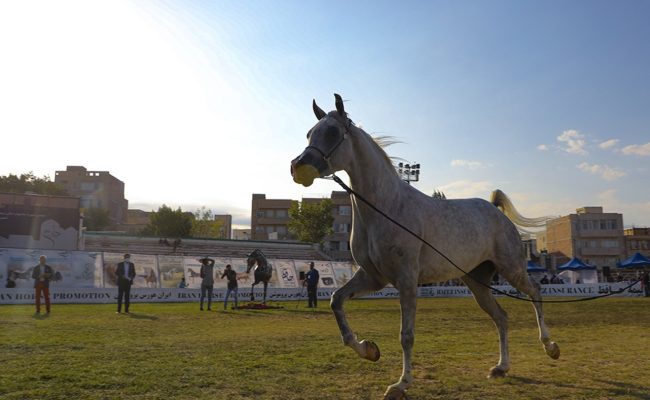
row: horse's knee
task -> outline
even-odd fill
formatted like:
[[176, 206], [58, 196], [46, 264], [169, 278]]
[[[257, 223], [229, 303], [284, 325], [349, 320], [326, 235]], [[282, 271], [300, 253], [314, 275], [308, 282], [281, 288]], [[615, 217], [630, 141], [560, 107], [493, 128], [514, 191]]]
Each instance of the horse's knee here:
[[401, 333], [401, 344], [403, 348], [412, 348], [414, 344], [414, 332], [411, 328], [407, 330], [402, 330]]

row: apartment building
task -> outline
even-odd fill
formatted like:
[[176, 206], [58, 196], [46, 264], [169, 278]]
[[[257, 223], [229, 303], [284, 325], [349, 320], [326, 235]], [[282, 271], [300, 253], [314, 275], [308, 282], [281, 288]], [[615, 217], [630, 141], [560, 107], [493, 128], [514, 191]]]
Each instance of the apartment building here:
[[560, 217], [547, 222], [546, 231], [537, 235], [537, 247], [542, 251], [546, 250], [548, 254], [556, 260], [556, 264], [560, 265], [568, 261], [573, 257], [577, 257], [590, 264], [595, 265], [606, 273], [616, 266], [617, 262], [625, 258], [625, 245], [622, 213], [604, 213], [602, 207], [583, 207], [577, 209], [575, 214]]
[[[291, 240], [295, 239], [288, 231], [289, 216], [288, 211], [292, 204], [298, 201], [286, 199], [267, 199], [264, 194], [253, 194], [251, 213], [251, 232], [253, 240]], [[351, 203], [348, 193], [341, 191], [334, 191], [331, 195], [333, 206], [332, 212], [334, 217], [333, 228], [333, 233], [324, 239], [324, 251], [334, 260], [351, 260], [350, 239], [352, 220], [352, 212]], [[302, 202], [320, 202], [324, 198], [303, 198]]]
[[127, 218], [128, 202], [124, 197], [124, 183], [120, 180], [113, 176], [107, 171], [88, 171], [84, 166], [67, 166], [66, 171], [56, 171], [55, 176], [55, 182], [65, 188], [69, 194], [80, 198], [82, 209], [97, 208], [106, 209], [109, 213], [110, 226], [114, 227], [125, 222]]
[[227, 214], [223, 215], [215, 215], [214, 220], [220, 222], [219, 233], [219, 239], [232, 239], [232, 216]]
[[623, 236], [624, 234], [625, 248], [625, 258], [631, 257], [633, 255], [638, 252], [647, 257], [650, 257], [650, 228], [646, 227], [644, 228], [630, 228], [624, 229]]
[[292, 204], [298, 201], [287, 199], [267, 199], [265, 194], [252, 194], [251, 219], [251, 240], [291, 240], [288, 230], [288, 226], [289, 218], [288, 211]]

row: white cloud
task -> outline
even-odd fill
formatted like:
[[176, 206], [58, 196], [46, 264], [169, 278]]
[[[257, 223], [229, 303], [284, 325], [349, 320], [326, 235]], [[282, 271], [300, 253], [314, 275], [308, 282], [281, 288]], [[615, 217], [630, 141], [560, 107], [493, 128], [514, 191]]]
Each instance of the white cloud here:
[[610, 139], [600, 143], [598, 146], [602, 149], [608, 149], [615, 146], [620, 141], [617, 139]]
[[479, 161], [456, 159], [451, 161], [450, 165], [456, 167], [465, 167], [471, 170], [473, 170], [486, 167], [486, 165]]
[[630, 145], [623, 148], [622, 151], [624, 154], [629, 155], [633, 154], [643, 156], [650, 156], [650, 142], [647, 143], [642, 145]]
[[561, 135], [557, 137], [557, 140], [565, 144], [566, 148], [562, 149], [565, 151], [572, 154], [578, 154], [583, 155], [588, 153], [584, 148], [586, 144], [584, 139], [584, 135], [576, 130], [565, 130]]
[[[462, 180], [458, 181], [455, 181], [439, 187], [436, 190], [442, 191], [448, 199], [455, 198], [474, 198], [476, 197], [487, 198], [491, 191], [495, 189], [490, 181], [480, 181], [476, 182], [467, 180]], [[433, 190], [429, 191], [433, 193]]]
[[609, 181], [617, 179], [626, 175], [626, 173], [620, 169], [610, 167], [606, 165], [591, 164], [584, 162], [576, 166], [581, 170], [588, 173], [601, 176], [605, 180]]
[[543, 151], [547, 151], [549, 150], [549, 146], [545, 144], [541, 144], [536, 147], [537, 149], [538, 150]]

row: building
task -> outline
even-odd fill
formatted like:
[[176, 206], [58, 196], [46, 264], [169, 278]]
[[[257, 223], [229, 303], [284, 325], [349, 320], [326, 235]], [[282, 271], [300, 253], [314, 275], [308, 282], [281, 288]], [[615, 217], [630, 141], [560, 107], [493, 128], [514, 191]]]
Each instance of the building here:
[[[288, 230], [289, 216], [288, 211], [292, 204], [298, 201], [285, 199], [266, 199], [265, 194], [253, 194], [251, 213], [251, 224], [252, 240], [295, 240]], [[334, 217], [333, 228], [333, 233], [325, 237], [323, 251], [334, 260], [347, 261], [352, 259], [350, 248], [350, 238], [352, 222], [352, 209], [349, 195], [342, 191], [334, 191], [331, 195], [333, 206], [332, 212]], [[324, 198], [303, 198], [302, 202], [320, 202]]]
[[[350, 239], [352, 224], [352, 210], [350, 196], [345, 191], [333, 191], [330, 198], [333, 204], [332, 214], [334, 218], [333, 227], [333, 233], [325, 237], [323, 250], [334, 260], [341, 261], [347, 261], [352, 260], [350, 245]], [[320, 198], [303, 198], [303, 202], [318, 202], [323, 200]]]
[[232, 233], [233, 237], [231, 237], [235, 240], [250, 240], [251, 238], [251, 229], [248, 229], [244, 228], [240, 229], [234, 228], [236, 229], [232, 229]]
[[298, 202], [288, 199], [266, 199], [266, 194], [252, 194], [251, 221], [251, 228], [252, 240], [288, 240], [292, 239], [288, 231], [288, 226], [289, 218], [288, 211], [292, 204]]
[[13, 248], [25, 248], [63, 250], [77, 250], [79, 246], [80, 234], [79, 236], [80, 216], [79, 208], [80, 202], [79, 197], [7, 193], [0, 193], [0, 247]]
[[625, 258], [631, 257], [638, 252], [647, 257], [650, 257], [650, 228], [646, 227], [644, 228], [631, 228], [625, 229], [623, 233], [625, 244]]
[[128, 201], [124, 197], [124, 183], [110, 174], [108, 171], [88, 171], [84, 166], [67, 166], [66, 171], [56, 171], [55, 178], [55, 182], [65, 188], [69, 194], [80, 198], [81, 206], [82, 209], [99, 208], [107, 210], [109, 214], [110, 225], [114, 227], [125, 222], [127, 218]]
[[215, 215], [214, 220], [220, 222], [219, 233], [218, 239], [232, 239], [232, 215]]
[[134, 235], [139, 233], [149, 224], [151, 212], [147, 212], [143, 210], [137, 209], [128, 209], [127, 214], [126, 220], [124, 223], [116, 225], [114, 227], [116, 231], [121, 231]]
[[538, 248], [542, 251], [546, 250], [549, 256], [555, 259], [555, 264], [560, 265], [568, 261], [573, 257], [579, 258], [585, 262], [597, 266], [607, 276], [617, 263], [625, 257], [625, 244], [623, 232], [623, 215], [618, 213], [604, 213], [602, 207], [583, 207], [577, 209], [575, 214], [560, 217], [547, 222], [545, 232], [538, 234], [537, 241]]

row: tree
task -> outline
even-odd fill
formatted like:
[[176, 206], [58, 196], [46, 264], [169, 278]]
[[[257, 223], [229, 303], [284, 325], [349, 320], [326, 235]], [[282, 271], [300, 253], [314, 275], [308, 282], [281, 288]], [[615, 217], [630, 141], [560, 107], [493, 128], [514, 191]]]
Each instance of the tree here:
[[141, 233], [148, 236], [171, 237], [185, 237], [189, 236], [192, 226], [192, 214], [190, 213], [183, 212], [180, 207], [176, 210], [173, 210], [164, 204], [156, 211], [151, 213], [149, 224], [143, 229]]
[[446, 199], [446, 195], [441, 191], [435, 190], [432, 196], [435, 199]]
[[68, 195], [67, 191], [62, 187], [51, 181], [49, 177], [46, 175], [42, 177], [36, 177], [31, 171], [27, 173], [19, 176], [12, 174], [5, 176], [0, 176], [0, 192], [19, 193], [31, 192], [44, 195]]
[[109, 215], [109, 211], [105, 209], [101, 208], [90, 208], [84, 211], [84, 226], [90, 231], [100, 231], [106, 228], [110, 223]]
[[215, 220], [212, 211], [203, 207], [200, 209], [195, 211], [190, 233], [192, 237], [211, 238], [222, 238], [225, 236], [221, 230], [222, 225], [221, 221]]
[[293, 203], [289, 210], [289, 214], [290, 220], [288, 224], [289, 231], [302, 241], [322, 244], [325, 237], [333, 232], [332, 226], [334, 219], [332, 212], [332, 203], [330, 199], [325, 199], [318, 203], [312, 202]]

